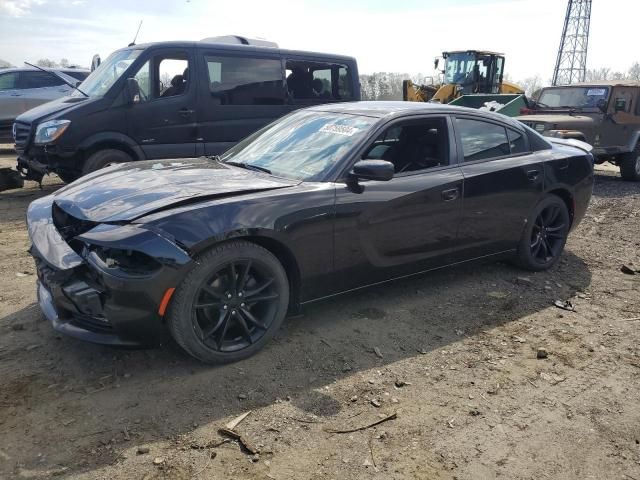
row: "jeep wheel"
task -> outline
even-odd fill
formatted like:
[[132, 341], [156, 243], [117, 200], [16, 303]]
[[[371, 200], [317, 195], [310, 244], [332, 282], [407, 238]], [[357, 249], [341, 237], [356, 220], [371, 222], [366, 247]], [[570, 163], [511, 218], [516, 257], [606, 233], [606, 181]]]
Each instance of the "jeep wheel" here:
[[620, 171], [622, 179], [628, 181], [640, 181], [640, 144], [638, 144], [635, 149], [619, 161]]
[[85, 162], [81, 173], [84, 175], [117, 163], [123, 163], [132, 161], [132, 158], [126, 153], [121, 150], [113, 149], [107, 149], [103, 150], [100, 150], [92, 154]]

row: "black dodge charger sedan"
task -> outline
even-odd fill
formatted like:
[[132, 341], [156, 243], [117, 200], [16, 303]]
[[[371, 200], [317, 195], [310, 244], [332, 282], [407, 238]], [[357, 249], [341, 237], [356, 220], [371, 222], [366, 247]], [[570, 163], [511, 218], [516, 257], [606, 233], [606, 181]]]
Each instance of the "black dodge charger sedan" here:
[[261, 349], [279, 328], [286, 314], [305, 304], [359, 288], [475, 259], [510, 256], [524, 269], [541, 270], [551, 267], [561, 255], [569, 230], [581, 221], [591, 196], [593, 181], [593, 159], [587, 144], [562, 140], [548, 141], [524, 125], [497, 114], [440, 105], [397, 102], [364, 102], [313, 107], [285, 116], [247, 138], [220, 157], [138, 162], [115, 165], [91, 174], [29, 205], [28, 228], [38, 272], [38, 295], [41, 308], [56, 330], [84, 340], [115, 345], [158, 344], [171, 336], [189, 353], [203, 362], [218, 363], [242, 359]]

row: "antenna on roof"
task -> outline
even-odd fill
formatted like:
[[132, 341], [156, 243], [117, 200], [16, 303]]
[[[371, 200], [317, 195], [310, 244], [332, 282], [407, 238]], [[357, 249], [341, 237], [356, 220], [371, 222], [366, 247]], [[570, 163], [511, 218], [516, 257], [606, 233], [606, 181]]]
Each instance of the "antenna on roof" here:
[[133, 41], [128, 45], [129, 47], [134, 46], [138, 35], [142, 24], [143, 22], [143, 20], [141, 20], [139, 24], [138, 28], [134, 37]]

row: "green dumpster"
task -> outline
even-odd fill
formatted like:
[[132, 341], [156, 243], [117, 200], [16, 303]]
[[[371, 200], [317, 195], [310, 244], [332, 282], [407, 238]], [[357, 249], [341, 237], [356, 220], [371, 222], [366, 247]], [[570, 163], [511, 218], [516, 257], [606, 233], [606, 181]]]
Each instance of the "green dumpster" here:
[[460, 96], [448, 104], [458, 106], [476, 109], [483, 109], [498, 112], [504, 115], [513, 117], [521, 115], [520, 110], [527, 107], [527, 102], [524, 94], [471, 94]]

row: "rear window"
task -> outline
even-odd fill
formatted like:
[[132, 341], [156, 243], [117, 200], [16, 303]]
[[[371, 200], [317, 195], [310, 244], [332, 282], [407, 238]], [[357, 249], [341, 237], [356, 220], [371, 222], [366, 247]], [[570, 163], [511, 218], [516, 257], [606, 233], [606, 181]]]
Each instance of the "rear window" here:
[[277, 59], [233, 57], [206, 55], [205, 59], [207, 67], [209, 90], [213, 99], [218, 101], [222, 105], [279, 105], [284, 104], [285, 96], [281, 61]]
[[19, 82], [20, 88], [25, 89], [29, 89], [51, 87], [59, 86], [65, 83], [53, 73], [37, 71], [32, 72], [21, 72]]
[[89, 73], [90, 72], [76, 71], [72, 70], [70, 71], [64, 71], [63, 73], [76, 79], [82, 81], [88, 77]]
[[0, 91], [16, 89], [17, 85], [18, 74], [15, 72], [7, 72], [9, 73], [0, 74]]

